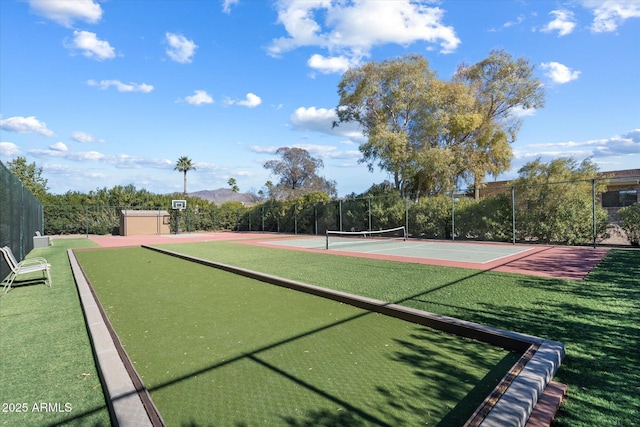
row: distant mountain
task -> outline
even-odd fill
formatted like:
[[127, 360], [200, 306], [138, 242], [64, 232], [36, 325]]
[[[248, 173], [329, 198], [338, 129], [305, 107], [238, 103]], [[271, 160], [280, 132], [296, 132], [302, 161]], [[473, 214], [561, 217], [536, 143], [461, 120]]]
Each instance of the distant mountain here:
[[224, 188], [220, 188], [215, 190], [203, 190], [195, 192], [190, 192], [188, 196], [201, 198], [201, 199], [214, 202], [217, 205], [230, 201], [238, 201], [243, 203], [246, 205], [253, 205], [260, 201], [259, 197], [253, 194], [247, 193], [235, 193], [230, 189]]

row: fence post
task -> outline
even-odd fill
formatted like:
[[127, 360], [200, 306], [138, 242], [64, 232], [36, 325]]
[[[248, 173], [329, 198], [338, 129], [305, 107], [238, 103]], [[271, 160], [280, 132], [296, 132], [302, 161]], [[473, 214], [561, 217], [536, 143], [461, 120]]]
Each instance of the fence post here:
[[451, 231], [452, 235], [452, 241], [455, 241], [455, 187], [454, 187], [451, 192], [452, 206], [452, 227]]
[[88, 206], [85, 206], [85, 218], [86, 234], [86, 238], [88, 238], [89, 225], [88, 210]]
[[597, 244], [597, 233], [596, 210], [596, 185], [595, 187], [596, 178], [592, 179], [592, 209], [593, 231], [593, 247], [596, 248]]
[[315, 235], [318, 235], [318, 224], [317, 209], [317, 205], [318, 204], [314, 205], [314, 227]]
[[343, 231], [342, 211], [342, 200], [339, 200], [339, 231]]
[[371, 205], [371, 197], [370, 197], [366, 200], [368, 200], [368, 231], [372, 231], [372, 224]]
[[25, 220], [26, 222], [25, 213], [25, 204], [24, 200], [25, 196], [24, 192], [28, 190], [24, 187], [21, 182], [20, 200], [20, 233], [19, 231], [20, 237], [19, 236], [20, 244], [20, 249], [19, 260], [23, 260], [26, 255], [26, 244], [24, 233], [25, 235]]
[[298, 235], [297, 222], [297, 204], [294, 204], [293, 209], [294, 207], [294, 234]]
[[409, 200], [408, 196], [405, 196], [405, 232], [408, 236], [409, 232]]
[[264, 210], [264, 206], [262, 206], [261, 209], [262, 228], [262, 232], [266, 231], [265, 230], [265, 223]]
[[515, 211], [515, 186], [512, 186], [511, 189], [512, 214], [512, 244], [514, 244], [515, 246], [516, 240], [516, 232]]

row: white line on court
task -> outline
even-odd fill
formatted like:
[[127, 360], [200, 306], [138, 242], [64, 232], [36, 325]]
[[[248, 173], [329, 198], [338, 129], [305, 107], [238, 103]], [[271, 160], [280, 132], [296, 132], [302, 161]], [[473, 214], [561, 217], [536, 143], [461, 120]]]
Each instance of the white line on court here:
[[[532, 250], [534, 248], [526, 248], [505, 254], [502, 252], [487, 250], [487, 245], [481, 247], [483, 254], [489, 255], [494, 254], [499, 255], [488, 260], [480, 261], [474, 261], [466, 260], [460, 257], [442, 257], [430, 255], [402, 254], [397, 256], [403, 256], [415, 258], [448, 260], [451, 261], [458, 261], [481, 264], [485, 264]], [[386, 253], [393, 256], [395, 254], [389, 252], [399, 251], [404, 250], [409, 248], [414, 249], [437, 245], [437, 242], [413, 243], [396, 243], [394, 245], [384, 242], [385, 246], [379, 249], [363, 250], [357, 250], [358, 252], [367, 253]], [[463, 247], [438, 248], [439, 253], [443, 252], [453, 254], [461, 254], [472, 252], [467, 245]], [[474, 249], [481, 249], [479, 247]], [[344, 244], [348, 244], [346, 241]]]

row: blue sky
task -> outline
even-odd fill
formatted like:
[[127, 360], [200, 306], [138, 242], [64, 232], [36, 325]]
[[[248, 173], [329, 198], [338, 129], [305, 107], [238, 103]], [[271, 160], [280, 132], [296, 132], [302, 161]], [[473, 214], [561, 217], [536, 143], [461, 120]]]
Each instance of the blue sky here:
[[546, 161], [559, 156], [591, 157], [602, 171], [640, 168], [640, 0], [497, 1], [323, 0], [306, 1], [210, 0], [1, 0], [0, 5], [0, 158], [4, 163], [22, 155], [42, 168], [52, 194], [131, 184], [159, 194], [182, 191], [182, 174], [173, 169], [179, 156], [191, 157], [197, 169], [187, 174], [189, 192], [227, 187], [228, 178], [235, 177], [241, 191], [259, 191], [269, 179], [276, 181], [263, 166], [280, 146], [299, 147], [325, 162], [320, 174], [336, 181], [339, 195], [362, 192], [387, 178], [385, 172], [370, 172], [359, 162], [362, 137], [356, 126], [331, 127], [338, 99], [337, 86], [346, 68], [370, 61], [380, 61], [415, 52], [425, 56], [440, 79], [448, 80], [460, 63], [472, 64], [486, 58], [494, 48], [529, 60], [546, 89], [546, 106], [527, 115], [514, 147], [513, 168], [498, 179], [515, 178], [521, 165], [538, 157]]

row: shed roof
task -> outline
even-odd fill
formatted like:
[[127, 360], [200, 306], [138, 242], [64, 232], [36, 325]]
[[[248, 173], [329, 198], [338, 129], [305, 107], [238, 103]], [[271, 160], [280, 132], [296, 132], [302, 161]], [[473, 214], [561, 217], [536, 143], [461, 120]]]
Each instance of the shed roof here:
[[168, 211], [164, 210], [121, 210], [121, 214], [126, 217], [149, 217], [168, 216], [170, 215]]

